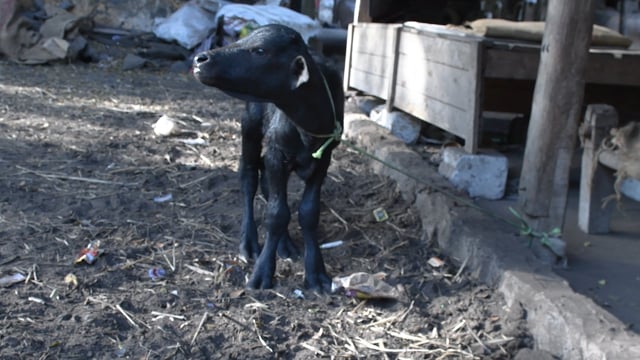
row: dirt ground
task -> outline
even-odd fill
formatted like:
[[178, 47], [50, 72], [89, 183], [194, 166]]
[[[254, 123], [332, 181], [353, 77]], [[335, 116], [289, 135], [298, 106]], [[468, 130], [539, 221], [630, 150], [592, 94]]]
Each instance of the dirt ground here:
[[[123, 72], [108, 64], [64, 64], [32, 67], [15, 65], [0, 59], [0, 277], [22, 274], [27, 279], [0, 289], [0, 359], [155, 359], [264, 358], [303, 359], [315, 357], [347, 358], [510, 359], [522, 348], [532, 348], [533, 341], [524, 324], [524, 312], [506, 308], [499, 294], [472, 279], [455, 259], [449, 259], [423, 240], [416, 210], [402, 200], [391, 181], [370, 172], [364, 159], [343, 147], [338, 148], [322, 193], [321, 234], [323, 242], [343, 240], [344, 245], [323, 251], [329, 274], [343, 276], [358, 272], [385, 273], [387, 282], [400, 288], [404, 296], [400, 301], [360, 300], [339, 293], [319, 295], [302, 289], [302, 267], [299, 261], [279, 259], [274, 290], [248, 291], [243, 287], [252, 267], [237, 258], [241, 210], [237, 166], [240, 148], [239, 121], [244, 104], [197, 83], [190, 75], [155, 69]], [[156, 137], [151, 126], [164, 114], [178, 120], [183, 133], [168, 137]], [[292, 237], [299, 239], [296, 210], [301, 182], [291, 178]], [[99, 241], [101, 252], [93, 264], [75, 263], [83, 247]], [[377, 223], [371, 212], [382, 206], [390, 219]], [[148, 270], [163, 268], [166, 276], [152, 281]], [[442, 267], [433, 267], [426, 262], [435, 255], [445, 261]], [[262, 219], [264, 198], [256, 199], [258, 218]], [[304, 300], [293, 295], [295, 290], [302, 290]]]

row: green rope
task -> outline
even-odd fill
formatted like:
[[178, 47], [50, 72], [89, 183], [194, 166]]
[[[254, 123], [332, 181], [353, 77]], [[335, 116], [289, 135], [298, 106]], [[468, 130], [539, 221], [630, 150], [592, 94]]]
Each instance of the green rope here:
[[334, 132], [329, 135], [318, 135], [310, 134], [316, 137], [326, 137], [327, 139], [320, 147], [319, 149], [312, 153], [312, 157], [319, 160], [322, 156], [326, 148], [334, 141], [338, 142], [341, 138], [343, 130], [341, 124], [338, 122], [336, 110], [335, 106], [329, 86], [324, 75], [320, 72], [323, 82], [324, 86], [328, 96], [332, 111], [335, 125]]
[[340, 141], [342, 134], [342, 127], [337, 121], [336, 123], [336, 127], [333, 134], [329, 137], [325, 141], [320, 147], [320, 148], [313, 153], [312, 152], [312, 157], [316, 159], [320, 159], [322, 156], [325, 149], [334, 141]]

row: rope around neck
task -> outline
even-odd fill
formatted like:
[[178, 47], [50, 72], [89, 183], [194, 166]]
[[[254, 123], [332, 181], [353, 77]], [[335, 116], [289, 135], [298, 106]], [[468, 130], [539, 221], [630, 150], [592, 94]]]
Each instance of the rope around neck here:
[[331, 91], [324, 75], [320, 70], [320, 75], [321, 75], [326, 92], [328, 96], [332, 111], [335, 126], [333, 134], [322, 135], [318, 135], [310, 133], [309, 134], [315, 137], [323, 138], [327, 138], [323, 144], [321, 145], [319, 149], [312, 153], [312, 157], [316, 159], [320, 159], [323, 155], [326, 148], [334, 141], [338, 142], [341, 138], [343, 130], [341, 125], [338, 121], [337, 116], [336, 109], [332, 95]]

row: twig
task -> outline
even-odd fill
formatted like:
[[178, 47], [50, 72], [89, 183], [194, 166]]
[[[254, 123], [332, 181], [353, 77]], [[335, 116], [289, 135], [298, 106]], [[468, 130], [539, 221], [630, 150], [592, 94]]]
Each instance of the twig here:
[[116, 309], [128, 320], [130, 324], [137, 328], [139, 328], [139, 326], [127, 312], [118, 304], [119, 305], [115, 305], [115, 309]]
[[304, 343], [300, 343], [301, 346], [321, 356], [326, 356], [326, 353], [317, 348], [313, 346], [303, 342]]
[[467, 329], [469, 332], [478, 343], [486, 352], [490, 353], [492, 352], [490, 348], [478, 337], [468, 324], [469, 323], [465, 321], [465, 325]]
[[367, 327], [371, 327], [381, 325], [386, 323], [395, 322], [400, 322], [404, 320], [408, 313], [412, 310], [414, 302], [412, 302], [409, 307], [408, 309], [404, 310], [400, 313], [395, 313], [390, 316], [371, 323], [367, 325]]
[[173, 257], [174, 262], [172, 264], [169, 260], [165, 252], [162, 253], [163, 256], [166, 261], [172, 272], [175, 272], [175, 250], [174, 253], [174, 259]]
[[229, 320], [246, 329], [251, 332], [251, 328], [247, 325], [239, 321], [224, 313], [220, 313], [220, 317], [221, 316]]
[[254, 325], [255, 331], [261, 344], [270, 352], [272, 353], [274, 352], [273, 349], [271, 349], [261, 336], [258, 328], [255, 319], [252, 319], [252, 321]]
[[192, 347], [194, 343], [205, 321], [208, 315], [208, 312], [205, 312], [203, 315], [194, 335], [191, 341], [191, 342]]
[[344, 225], [345, 229], [345, 231], [349, 231], [348, 222], [341, 217], [333, 208], [329, 207], [330, 212]]
[[[419, 353], [432, 354], [444, 352], [446, 351], [442, 349], [429, 349], [417, 348], [419, 349], [405, 348], [399, 349], [387, 348], [376, 345], [361, 338], [356, 338], [356, 342], [357, 342], [364, 347], [385, 353]], [[448, 351], [452, 351], [456, 354], [469, 356], [469, 354], [461, 350], [455, 350], [449, 349]]]
[[463, 262], [458, 271], [452, 280], [454, 282], [455, 282], [459, 281], [461, 275], [467, 264], [469, 259], [470, 259], [470, 255], [469, 254]]
[[202, 275], [206, 275], [214, 277], [216, 276], [216, 274], [210, 271], [194, 266], [187, 264], [184, 265], [184, 266], [193, 271]]
[[[90, 302], [97, 303], [110, 308], [118, 311], [126, 318], [128, 322], [134, 326], [134, 327], [139, 328], [139, 325], [135, 322], [133, 317], [119, 305], [115, 305], [115, 306], [103, 300], [93, 297], [87, 297], [86, 302]], [[136, 320], [150, 330], [151, 327], [147, 324], [145, 323], [140, 320]]]
[[82, 177], [64, 175], [52, 174], [48, 174], [36, 171], [22, 167], [23, 166], [16, 165], [16, 167], [22, 170], [26, 171], [35, 175], [49, 179], [56, 179], [78, 181], [106, 185], [132, 186], [137, 186], [137, 183], [124, 183], [98, 179]]
[[206, 180], [214, 176], [214, 173], [209, 173], [209, 174], [193, 180], [184, 184], [179, 185], [177, 186], [181, 189], [184, 189], [190, 187], [195, 184], [202, 181]]
[[160, 318], [168, 317], [172, 319], [185, 320], [186, 320], [186, 317], [182, 315], [177, 315], [166, 313], [159, 312], [155, 311], [152, 311], [151, 314], [156, 316], [157, 317], [152, 320], [162, 319]]

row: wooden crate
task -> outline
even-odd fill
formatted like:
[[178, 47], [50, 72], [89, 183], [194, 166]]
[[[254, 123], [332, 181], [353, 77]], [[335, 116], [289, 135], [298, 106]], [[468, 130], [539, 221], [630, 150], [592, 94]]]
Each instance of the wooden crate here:
[[[480, 128], [480, 118], [483, 111], [499, 111], [528, 114], [530, 110], [539, 60], [540, 47], [536, 44], [508, 40], [490, 39], [449, 29], [443, 26], [411, 22], [403, 24], [358, 23], [349, 26], [344, 79], [345, 89], [356, 89], [386, 100], [388, 110], [399, 109], [464, 139], [466, 150], [471, 153], [477, 152]], [[613, 105], [622, 114], [640, 114], [637, 100], [640, 95], [640, 52], [631, 50], [592, 48], [589, 53], [584, 103], [607, 103]]]
[[356, 89], [386, 100], [389, 108], [395, 107], [465, 139], [468, 151], [475, 152], [477, 148], [479, 85], [480, 38], [447, 31], [444, 27], [417, 23], [413, 26], [394, 24], [360, 23], [349, 27], [348, 54], [345, 69], [345, 84], [347, 88]]

